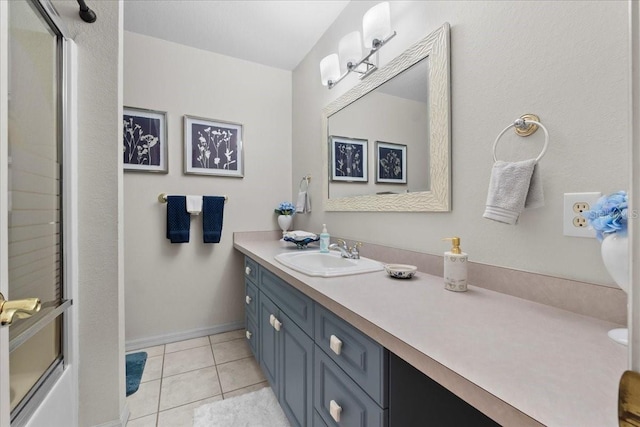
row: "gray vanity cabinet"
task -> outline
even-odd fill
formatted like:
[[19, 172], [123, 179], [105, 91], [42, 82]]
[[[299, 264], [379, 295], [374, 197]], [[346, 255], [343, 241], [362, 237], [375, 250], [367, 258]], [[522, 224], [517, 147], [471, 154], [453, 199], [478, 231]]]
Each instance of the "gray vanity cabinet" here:
[[245, 258], [246, 310], [247, 332], [258, 331], [247, 336], [259, 363], [292, 426], [333, 427], [419, 427], [430, 425], [446, 427], [471, 426], [494, 427], [498, 425], [476, 409], [392, 353], [352, 325], [279, 278], [249, 258]]
[[[312, 328], [313, 316], [313, 301], [297, 291], [261, 267], [258, 267], [258, 305], [257, 303], [259, 363], [291, 425], [303, 427], [312, 425], [313, 407], [312, 395], [313, 355], [313, 339], [299, 326], [298, 321]], [[250, 320], [252, 316], [246, 316]]]

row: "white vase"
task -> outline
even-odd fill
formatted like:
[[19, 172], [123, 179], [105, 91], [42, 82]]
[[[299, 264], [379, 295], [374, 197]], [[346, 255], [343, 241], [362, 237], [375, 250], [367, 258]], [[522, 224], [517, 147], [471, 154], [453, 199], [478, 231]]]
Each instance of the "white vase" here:
[[603, 239], [601, 247], [601, 253], [603, 261], [608, 272], [621, 289], [628, 293], [629, 283], [629, 247], [628, 236], [623, 236], [616, 233], [609, 233]]
[[279, 215], [278, 217], [278, 221], [279, 227], [282, 229], [283, 237], [286, 232], [291, 226], [293, 217], [290, 215]]
[[[629, 245], [628, 236], [624, 236], [616, 233], [610, 233], [605, 236], [602, 242], [601, 249], [601, 255], [607, 271], [619, 287], [628, 294], [629, 286]], [[627, 328], [619, 328], [608, 331], [608, 336], [616, 342], [626, 345], [628, 344], [628, 332]]]

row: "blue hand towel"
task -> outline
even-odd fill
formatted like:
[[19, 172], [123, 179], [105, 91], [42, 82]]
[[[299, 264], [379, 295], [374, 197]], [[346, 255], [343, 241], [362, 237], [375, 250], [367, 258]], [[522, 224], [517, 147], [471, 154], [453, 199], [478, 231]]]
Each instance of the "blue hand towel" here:
[[222, 229], [225, 198], [218, 196], [203, 196], [203, 205], [202, 209], [203, 219], [203, 237], [204, 243], [219, 243], [221, 238]]
[[171, 243], [182, 243], [189, 242], [190, 220], [190, 215], [186, 210], [186, 196], [167, 196], [167, 224], [166, 237], [171, 240]]

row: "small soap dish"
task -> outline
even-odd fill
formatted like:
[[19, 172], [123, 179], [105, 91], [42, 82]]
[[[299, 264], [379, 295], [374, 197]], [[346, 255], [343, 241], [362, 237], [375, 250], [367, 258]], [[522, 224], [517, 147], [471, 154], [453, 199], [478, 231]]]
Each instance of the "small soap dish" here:
[[388, 274], [392, 277], [402, 279], [409, 279], [413, 277], [417, 270], [417, 267], [412, 265], [396, 264], [385, 264], [385, 269]]

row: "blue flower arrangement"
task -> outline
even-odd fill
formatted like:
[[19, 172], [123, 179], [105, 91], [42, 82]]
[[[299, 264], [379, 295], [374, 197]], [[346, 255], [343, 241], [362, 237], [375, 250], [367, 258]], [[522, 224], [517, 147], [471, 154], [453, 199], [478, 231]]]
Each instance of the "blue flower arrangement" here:
[[283, 202], [279, 204], [278, 208], [275, 209], [274, 212], [280, 215], [293, 215], [296, 211], [295, 207], [292, 203], [288, 202]]
[[628, 194], [624, 191], [619, 191], [610, 195], [601, 197], [591, 210], [581, 213], [587, 220], [590, 226], [596, 230], [596, 236], [599, 241], [602, 241], [606, 234], [619, 233], [623, 235], [627, 235], [628, 209]]

